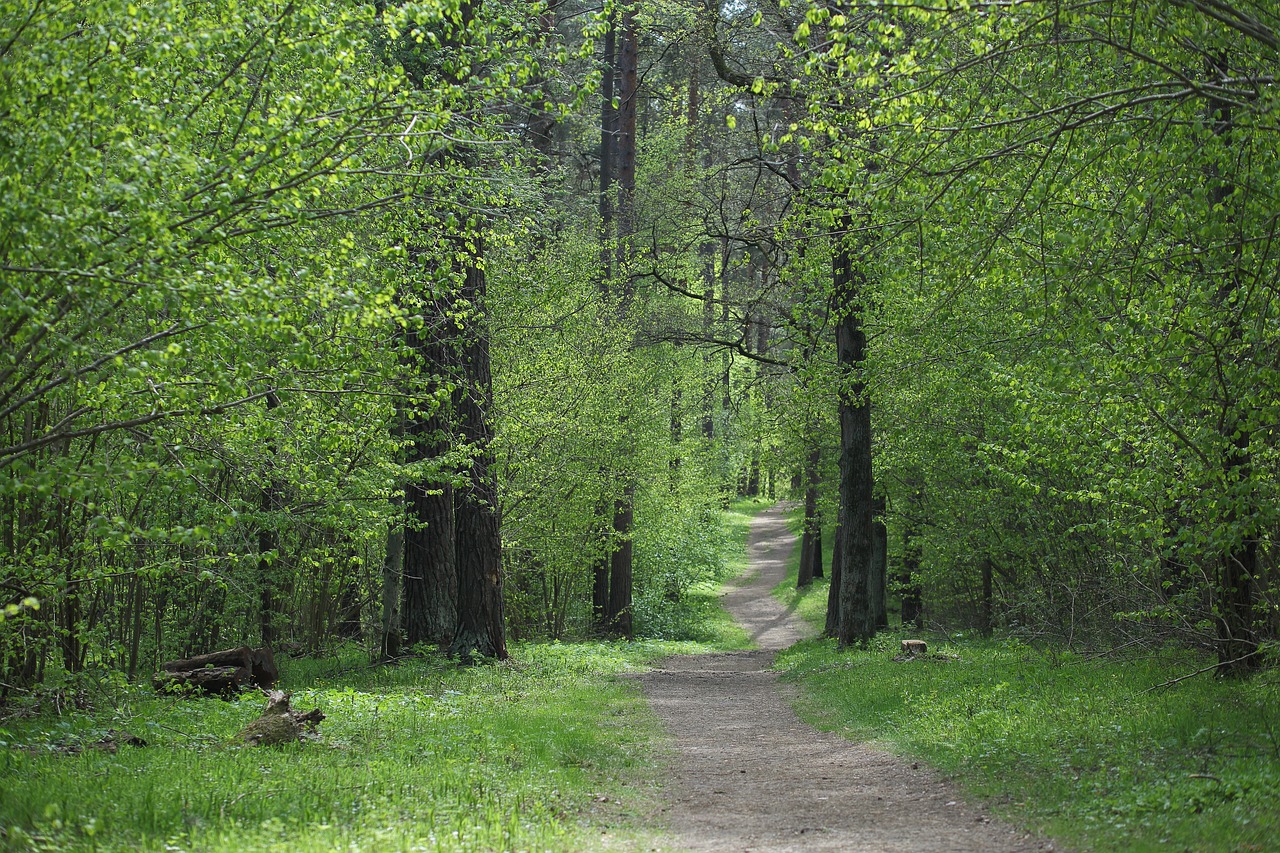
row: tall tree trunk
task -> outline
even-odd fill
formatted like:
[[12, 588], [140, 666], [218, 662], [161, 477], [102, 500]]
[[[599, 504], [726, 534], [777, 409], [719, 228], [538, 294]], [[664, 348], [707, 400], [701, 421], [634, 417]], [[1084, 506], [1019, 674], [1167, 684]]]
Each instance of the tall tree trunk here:
[[839, 555], [840, 574], [837, 638], [840, 647], [865, 642], [875, 636], [877, 625], [872, 589], [874, 494], [871, 433], [871, 409], [861, 371], [866, 355], [866, 339], [863, 324], [865, 278], [862, 270], [856, 266], [847, 243], [852, 224], [846, 215], [839, 224], [842, 236], [833, 258], [837, 359], [841, 374], [838, 402], [841, 447], [840, 462], [841, 523], [845, 531]]
[[[632, 278], [627, 269], [634, 250], [632, 243], [636, 228], [635, 196], [638, 89], [638, 29], [634, 9], [629, 7], [622, 12], [619, 54], [619, 99], [617, 145], [618, 167], [618, 227], [617, 256], [621, 283], [618, 298], [619, 320], [625, 324], [633, 296]], [[627, 480], [614, 507], [612, 547], [609, 570], [608, 625], [610, 632], [625, 637], [633, 636], [632, 602], [633, 594], [633, 534], [635, 482], [628, 473]], [[632, 431], [625, 413], [621, 418], [620, 428], [626, 436]]]
[[820, 447], [814, 446], [806, 457], [805, 476], [807, 485], [805, 493], [803, 529], [797, 584], [798, 588], [810, 585], [815, 575], [815, 565], [820, 565], [821, 557], [817, 550], [820, 546], [819, 520], [817, 509], [819, 478], [819, 468], [821, 457]]
[[993, 627], [993, 592], [993, 565], [990, 558], [984, 557], [980, 563], [981, 589], [981, 596], [979, 620], [979, 627], [981, 635], [988, 638], [991, 634]]
[[[837, 636], [840, 620], [840, 595], [842, 575], [842, 562], [841, 555], [844, 549], [843, 543], [845, 536], [843, 523], [838, 522], [835, 533], [833, 547], [833, 556], [825, 622], [823, 636], [833, 638]], [[843, 517], [843, 513], [838, 512], [838, 517]]]
[[453, 635], [457, 620], [458, 574], [456, 555], [453, 486], [446, 482], [429, 482], [405, 487], [410, 520], [404, 532], [404, 587], [403, 620], [406, 641], [410, 646], [420, 643], [448, 644]]
[[[279, 606], [277, 585], [278, 571], [272, 567], [278, 556], [279, 539], [270, 515], [280, 509], [281, 487], [274, 474], [274, 458], [277, 450], [273, 442], [267, 445], [267, 484], [261, 492], [259, 506], [265, 517], [260, 525], [258, 534], [260, 601], [260, 631], [262, 646], [269, 648], [274, 647], [278, 637], [276, 622]], [[280, 401], [273, 389], [265, 398], [265, 405], [268, 413], [280, 405]]]
[[[714, 250], [710, 242], [704, 242], [700, 247], [699, 252], [703, 262], [703, 298], [702, 331], [704, 340], [712, 340], [715, 322], [715, 270]], [[703, 367], [704, 387], [702, 403], [702, 435], [709, 442], [715, 438], [714, 400], [717, 388], [717, 379], [713, 370], [711, 348], [705, 348], [703, 355]]]
[[[452, 639], [457, 620], [458, 573], [456, 557], [453, 486], [448, 479], [441, 477], [407, 484], [404, 492], [408, 513], [404, 533], [403, 582], [404, 588], [402, 620], [406, 642], [411, 646], [420, 643], [446, 644]], [[450, 448], [448, 436], [450, 412], [445, 404], [433, 401], [430, 413], [412, 412], [407, 420], [410, 463], [443, 458]], [[456, 373], [456, 359], [450, 351], [458, 345], [453, 334], [443, 330], [436, 333], [424, 328], [407, 334], [407, 343], [418, 357], [418, 368], [434, 390], [439, 390], [446, 377]], [[441, 319], [442, 328], [455, 329], [448, 300], [437, 300], [432, 315]]]
[[613, 264], [613, 204], [612, 191], [615, 169], [615, 154], [618, 142], [618, 112], [613, 103], [617, 70], [616, 65], [616, 23], [615, 14], [611, 12], [603, 39], [601, 102], [600, 180], [599, 211], [601, 232], [600, 237], [601, 293], [607, 296], [610, 292]]
[[[592, 627], [598, 633], [608, 633], [608, 623], [610, 590], [609, 585], [611, 548], [606, 548], [592, 561]], [[600, 505], [595, 511], [601, 527], [600, 535], [602, 542], [608, 539], [609, 531], [604, 529], [605, 509]], [[611, 531], [613, 522], [612, 517], [607, 522]]]
[[[402, 523], [398, 520], [389, 525], [382, 571], [381, 622], [380, 655], [383, 660], [390, 660], [399, 657], [401, 651], [400, 606], [401, 582], [403, 563], [404, 532]], [[397, 495], [393, 500], [394, 505], [400, 506], [400, 499]]]
[[922, 592], [918, 579], [921, 555], [919, 540], [914, 521], [907, 517], [903, 530], [903, 543], [902, 566], [899, 582], [903, 590], [901, 605], [901, 619], [904, 626], [913, 625], [917, 628], [923, 627], [923, 615]]
[[461, 354], [463, 381], [455, 403], [462, 439], [474, 451], [464, 485], [455, 496], [456, 556], [458, 576], [457, 625], [449, 653], [467, 659], [473, 651], [500, 659], [508, 658], [504, 614], [499, 503], [493, 465], [491, 412], [493, 399], [487, 319], [487, 288], [485, 274], [479, 261], [483, 256], [482, 240], [477, 233], [472, 249], [476, 260], [467, 266], [460, 298], [473, 318]]
[[635, 484], [631, 480], [624, 488], [623, 494], [615, 504], [614, 533], [619, 537], [615, 542], [610, 561], [610, 582], [608, 616], [610, 631], [616, 635], [630, 638], [634, 631], [632, 601], [633, 547], [631, 532], [634, 525], [634, 506]]
[[[602, 43], [602, 83], [601, 87], [599, 207], [600, 227], [600, 292], [607, 302], [610, 294], [613, 265], [613, 187], [617, 142], [617, 111], [613, 104], [616, 78], [616, 14], [611, 11]], [[602, 633], [609, 631], [610, 571], [610, 547], [606, 546], [592, 564], [592, 623], [595, 630]], [[602, 501], [596, 510], [603, 541], [608, 541], [606, 531], [613, 526], [613, 515], [609, 513], [608, 505]], [[601, 470], [602, 477], [607, 478], [609, 471]]]
[[635, 206], [638, 90], [638, 28], [634, 7], [629, 5], [623, 10], [621, 18], [621, 41], [618, 58], [619, 108], [617, 117], [618, 221], [617, 256], [622, 277], [619, 297], [621, 313], [626, 314], [634, 293], [633, 280], [624, 267], [633, 255], [632, 239], [637, 227]]
[[[727, 331], [730, 327], [729, 284], [729, 269], [731, 260], [730, 245], [727, 237], [722, 237], [721, 242], [719, 279], [720, 285], [721, 314], [720, 318], [721, 328]], [[721, 422], [727, 426], [732, 405], [731, 388], [731, 376], [732, 358], [728, 348], [724, 348], [722, 353], [721, 372]]]
[[880, 516], [884, 511], [884, 498], [879, 498], [876, 503], [877, 515], [873, 523], [873, 552], [871, 578], [872, 598], [872, 607], [876, 626], [879, 630], [888, 627], [887, 602], [887, 574], [888, 542], [887, 529]]
[[[824, 521], [820, 513], [817, 517], [814, 531], [813, 560], [812, 570], [814, 578], [824, 578], [823, 546], [822, 525]], [[770, 497], [772, 498], [772, 480]]]
[[[1263, 665], [1258, 651], [1256, 583], [1259, 569], [1257, 532], [1249, 531], [1221, 557], [1218, 574], [1217, 607], [1218, 673], [1225, 675], [1244, 675]], [[1245, 403], [1224, 381], [1221, 393], [1226, 402], [1218, 424], [1226, 448], [1223, 459], [1224, 481], [1230, 488], [1253, 477], [1251, 435]], [[1215, 304], [1228, 318], [1227, 339], [1234, 344], [1242, 338], [1242, 330], [1237, 305], [1242, 289], [1240, 257], [1243, 253], [1242, 238], [1237, 237], [1231, 247], [1233, 259], [1215, 294]], [[1230, 221], [1233, 217], [1229, 207], [1236, 188], [1233, 176], [1211, 165], [1205, 174], [1209, 185], [1209, 216], [1223, 215]], [[1213, 133], [1231, 149], [1234, 126], [1230, 102], [1209, 96], [1207, 110]], [[1206, 73], [1211, 78], [1227, 79], [1230, 69], [1227, 51], [1206, 59]], [[1231, 506], [1221, 522], [1234, 529], [1241, 526], [1241, 506]], [[1230, 353], [1219, 358], [1234, 358]], [[1220, 205], [1225, 213], [1217, 214]]]

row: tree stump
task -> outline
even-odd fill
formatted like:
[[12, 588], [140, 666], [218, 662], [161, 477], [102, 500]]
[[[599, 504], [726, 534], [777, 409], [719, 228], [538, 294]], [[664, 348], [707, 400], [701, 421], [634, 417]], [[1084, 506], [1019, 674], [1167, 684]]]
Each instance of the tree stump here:
[[924, 656], [927, 652], [927, 645], [924, 640], [909, 639], [901, 641], [901, 646], [902, 654], [908, 656]]
[[318, 708], [303, 712], [290, 709], [290, 695], [278, 690], [267, 692], [268, 702], [261, 716], [252, 722], [237, 734], [236, 739], [249, 746], [273, 746], [316, 737], [316, 728], [326, 717]]
[[271, 648], [253, 649], [244, 646], [184, 659], [162, 663], [162, 671], [153, 676], [153, 683], [157, 689], [171, 689], [175, 687], [186, 687], [204, 695], [227, 695], [240, 692], [252, 686], [268, 689], [274, 687], [278, 679], [278, 671]]

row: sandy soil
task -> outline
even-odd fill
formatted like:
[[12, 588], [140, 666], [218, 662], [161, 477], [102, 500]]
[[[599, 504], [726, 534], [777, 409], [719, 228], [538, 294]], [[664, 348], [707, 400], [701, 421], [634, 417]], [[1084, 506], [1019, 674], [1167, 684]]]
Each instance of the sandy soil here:
[[774, 653], [802, 638], [804, 629], [768, 592], [785, 576], [785, 561], [796, 543], [777, 506], [757, 517], [750, 536], [750, 569], [726, 592], [724, 605], [754, 638], [759, 651], [668, 658], [656, 669], [639, 677], [647, 698], [672, 737], [676, 754], [670, 804], [665, 814], [673, 846], [693, 851], [1012, 851], [1053, 850], [1049, 844], [987, 817], [981, 809], [965, 803], [958, 791], [926, 767], [809, 727], [799, 720], [788, 700], [789, 690], [769, 669]]

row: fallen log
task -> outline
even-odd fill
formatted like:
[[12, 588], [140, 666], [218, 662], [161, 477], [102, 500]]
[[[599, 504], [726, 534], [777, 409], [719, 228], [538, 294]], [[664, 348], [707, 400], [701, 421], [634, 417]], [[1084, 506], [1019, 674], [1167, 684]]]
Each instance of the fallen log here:
[[317, 738], [316, 729], [326, 716], [317, 708], [306, 712], [291, 710], [290, 705], [290, 694], [277, 690], [267, 692], [268, 702], [260, 717], [249, 724], [237, 735], [237, 739], [249, 746], [278, 745], [295, 741]]
[[211, 666], [187, 671], [158, 671], [153, 677], [153, 685], [158, 691], [169, 692], [184, 689], [208, 695], [229, 695], [241, 692], [250, 687], [252, 674], [250, 668], [233, 666]]
[[278, 671], [271, 648], [258, 648], [242, 647], [221, 650], [190, 658], [165, 662], [152, 680], [158, 689], [191, 688], [201, 693], [224, 695], [241, 691], [253, 686], [268, 689], [274, 687], [278, 679]]

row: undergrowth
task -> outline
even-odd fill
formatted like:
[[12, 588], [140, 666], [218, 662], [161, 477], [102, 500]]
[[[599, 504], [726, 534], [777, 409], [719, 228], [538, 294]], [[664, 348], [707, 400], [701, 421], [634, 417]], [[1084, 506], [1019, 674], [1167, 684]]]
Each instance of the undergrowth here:
[[[655, 722], [634, 689], [611, 678], [685, 644], [648, 643], [517, 645], [512, 663], [462, 668], [439, 658], [414, 659], [383, 667], [359, 666], [351, 654], [326, 661], [297, 661], [283, 673], [296, 707], [323, 709], [322, 740], [277, 748], [238, 748], [233, 735], [261, 712], [263, 697], [250, 693], [239, 699], [163, 699], [138, 691], [119, 697], [119, 705], [85, 713], [6, 720], [0, 729], [1, 846], [11, 849], [192, 850], [488, 850], [577, 848], [605, 832], [635, 832], [631, 821], [656, 773], [648, 750]], [[114, 755], [91, 747], [111, 729], [126, 730], [148, 742], [144, 747], [121, 746]]]
[[[177, 699], [117, 683], [89, 697], [95, 707], [79, 710], [70, 701], [12, 708], [0, 724], [0, 850], [300, 851], [349, 849], [386, 851], [581, 850], [655, 843], [650, 819], [657, 808], [662, 756], [654, 750], [659, 725], [633, 684], [617, 677], [663, 656], [744, 648], [748, 638], [719, 607], [717, 586], [706, 582], [687, 590], [661, 631], [667, 639], [609, 642], [513, 644], [511, 662], [462, 668], [434, 654], [371, 667], [362, 651], [349, 646], [328, 657], [281, 661], [282, 683], [298, 709], [322, 708], [321, 740], [275, 748], [241, 748], [234, 735], [260, 713], [265, 699], [257, 693], [229, 701], [213, 698]], [[750, 518], [764, 506], [744, 505], [726, 511], [725, 576], [740, 571]], [[121, 745], [112, 753], [93, 746], [107, 737], [120, 741], [123, 730], [146, 741], [146, 746]]]
[[[1280, 673], [1267, 673], [1246, 682], [1221, 681], [1204, 674], [1166, 687], [1157, 686], [1208, 664], [1183, 651], [1163, 650], [1140, 657], [1084, 654], [1030, 646], [1013, 639], [987, 640], [977, 637], [929, 638], [930, 658], [900, 661], [900, 640], [919, 633], [896, 630], [882, 633], [867, 649], [836, 652], [833, 640], [808, 640], [779, 655], [776, 664], [786, 679], [804, 684], [800, 710], [809, 723], [931, 763], [1009, 820], [1084, 850], [1165, 851], [1259, 851], [1280, 849]], [[807, 590], [795, 591], [795, 556], [789, 577], [773, 593], [820, 630], [825, 616], [827, 581], [819, 579]]]

